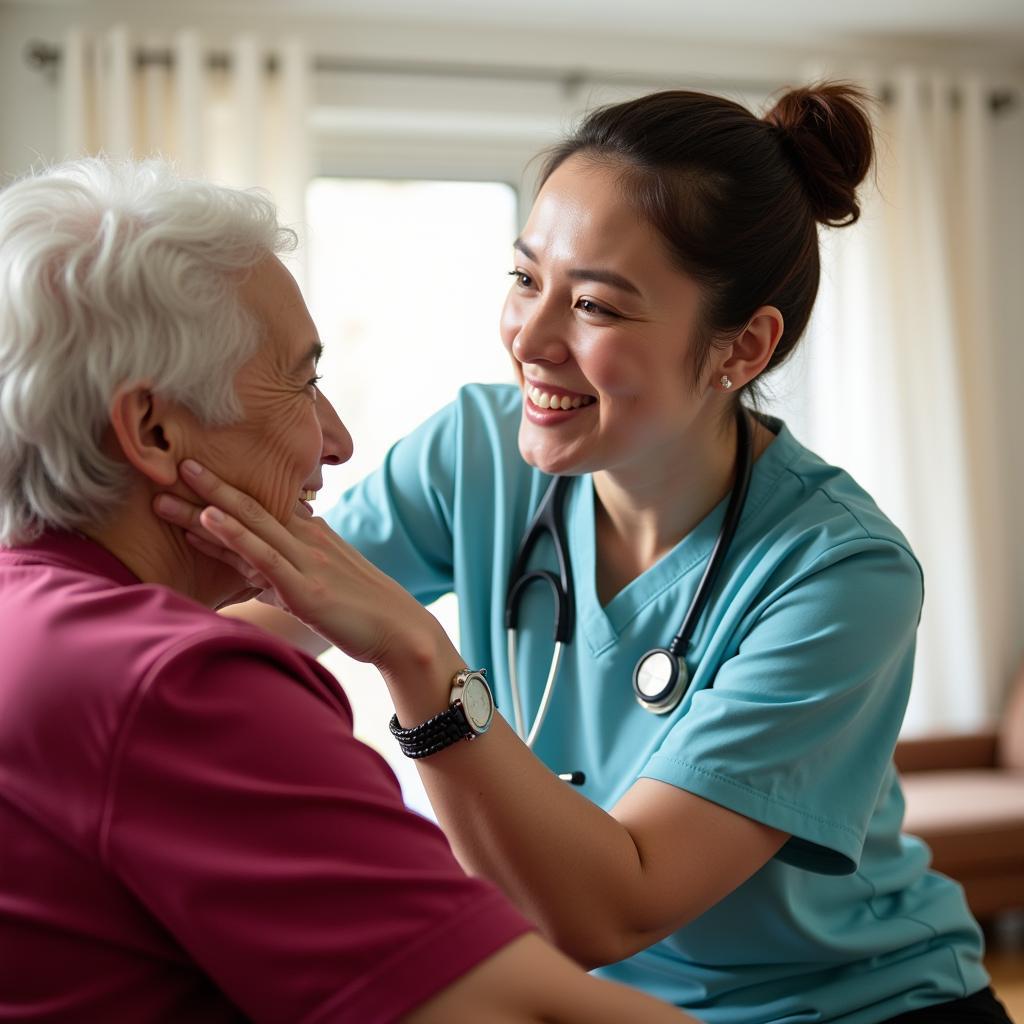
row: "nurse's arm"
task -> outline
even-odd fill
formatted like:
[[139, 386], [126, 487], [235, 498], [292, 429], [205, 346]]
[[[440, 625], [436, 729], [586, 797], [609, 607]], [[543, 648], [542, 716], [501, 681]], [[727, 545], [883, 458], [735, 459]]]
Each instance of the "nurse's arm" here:
[[[489, 731], [474, 741], [461, 741], [417, 763], [439, 821], [464, 867], [497, 883], [556, 945], [587, 968], [614, 962], [638, 952], [690, 922], [742, 884], [780, 849], [787, 835], [673, 786], [640, 779], [609, 814], [559, 779], [530, 752], [504, 720], [497, 716]], [[189, 483], [212, 507], [201, 512], [201, 523], [213, 540], [244, 560], [258, 577], [272, 583], [281, 603], [352, 657], [375, 664], [389, 686], [400, 722], [407, 726], [425, 721], [447, 708], [453, 675], [467, 667], [437, 621], [392, 579], [383, 574], [319, 520], [294, 518], [284, 525], [207, 470]]]
[[278, 607], [254, 599], [237, 604], [230, 605], [220, 609], [220, 614], [253, 624], [299, 648], [313, 657], [317, 657], [330, 647], [330, 643], [291, 614]]
[[695, 1020], [677, 1009], [636, 990], [586, 975], [579, 967], [534, 934], [528, 934], [514, 941], [461, 977], [403, 1019], [403, 1024], [449, 1024], [453, 1021], [485, 1021], [491, 1024], [622, 1024], [625, 1020], [648, 1024], [698, 1024]]
[[[497, 718], [490, 731], [473, 742], [462, 742], [416, 763], [439, 821], [466, 870], [494, 880], [555, 944], [588, 969], [624, 959], [676, 931], [728, 895], [773, 857], [789, 836], [669, 784], [641, 778], [608, 814], [556, 777], [527, 749], [504, 720]], [[406, 697], [409, 687], [392, 686], [401, 722], [420, 720], [426, 707]], [[438, 695], [450, 666], [437, 670]]]

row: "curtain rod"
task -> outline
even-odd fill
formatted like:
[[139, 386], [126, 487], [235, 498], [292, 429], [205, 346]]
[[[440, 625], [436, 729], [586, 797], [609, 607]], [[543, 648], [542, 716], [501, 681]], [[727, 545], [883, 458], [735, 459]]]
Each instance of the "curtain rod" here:
[[[348, 73], [424, 77], [483, 79], [499, 81], [545, 83], [559, 85], [568, 96], [588, 84], [625, 85], [653, 89], [661, 89], [682, 83], [711, 82], [706, 75], [655, 76], [627, 73], [620, 75], [603, 74], [588, 70], [458, 62], [400, 61], [314, 56], [310, 64], [315, 72], [330, 74]], [[35, 69], [54, 74], [62, 59], [61, 47], [34, 40], [25, 49], [26, 60]], [[786, 84], [779, 80], [730, 78], [726, 80], [716, 79], [713, 84], [730, 90], [772, 92]], [[174, 67], [173, 49], [140, 47], [135, 49], [135, 64], [138, 69], [151, 66]], [[991, 111], [997, 114], [1017, 106], [1018, 95], [1011, 89], [996, 89], [989, 94], [988, 103]], [[228, 70], [233, 60], [227, 51], [212, 51], [207, 54], [206, 67], [212, 70]], [[269, 53], [264, 60], [265, 71], [272, 74], [279, 69], [279, 60]], [[894, 92], [892, 85], [882, 85], [880, 99], [885, 103], [891, 102]], [[954, 103], [959, 95], [954, 92]]]

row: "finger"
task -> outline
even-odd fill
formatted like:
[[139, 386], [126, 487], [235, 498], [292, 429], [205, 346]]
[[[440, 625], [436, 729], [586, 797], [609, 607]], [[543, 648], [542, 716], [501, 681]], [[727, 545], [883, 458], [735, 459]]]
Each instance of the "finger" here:
[[178, 497], [167, 493], [157, 494], [153, 501], [153, 510], [161, 518], [184, 529], [202, 533], [199, 517], [202, 509], [206, 506], [206, 502], [201, 501], [197, 504], [193, 504]]
[[[224, 481], [214, 473], [190, 458], [181, 463], [181, 470], [186, 482], [205, 502], [221, 510], [263, 541], [271, 548], [280, 552], [286, 557], [297, 561], [299, 553], [297, 543], [289, 531], [268, 512], [254, 497], [241, 491]], [[210, 523], [205, 514], [201, 513], [200, 522], [211, 534]], [[214, 533], [219, 540], [220, 534]]]
[[[276, 589], [287, 602], [289, 594], [298, 593], [303, 583], [303, 576], [277, 547], [269, 543], [231, 515], [215, 507], [208, 507], [201, 513], [201, 521], [207, 532], [213, 535], [217, 542], [233, 551]], [[288, 534], [280, 524], [276, 524], [283, 533]]]
[[248, 575], [252, 569], [231, 551], [218, 545], [212, 535], [203, 528], [199, 516], [206, 503], [195, 505], [176, 496], [162, 493], [154, 498], [153, 507], [159, 517], [185, 530], [186, 536], [192, 538], [198, 550], [227, 564], [243, 575]]

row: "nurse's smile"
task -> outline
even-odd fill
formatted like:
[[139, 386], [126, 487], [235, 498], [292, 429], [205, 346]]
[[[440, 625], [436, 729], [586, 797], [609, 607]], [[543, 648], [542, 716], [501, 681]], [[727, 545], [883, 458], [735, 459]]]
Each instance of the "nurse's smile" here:
[[596, 404], [597, 399], [591, 395], [524, 378], [523, 386], [525, 414], [530, 421], [540, 426], [556, 425], [571, 419]]

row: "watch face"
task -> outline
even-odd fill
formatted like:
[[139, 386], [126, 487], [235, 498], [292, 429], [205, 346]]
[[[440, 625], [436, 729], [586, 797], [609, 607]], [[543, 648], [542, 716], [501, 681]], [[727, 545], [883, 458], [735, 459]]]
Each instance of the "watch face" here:
[[462, 702], [468, 722], [476, 732], [483, 732], [489, 727], [493, 714], [493, 702], [487, 684], [480, 677], [471, 676], [465, 683], [462, 693]]

